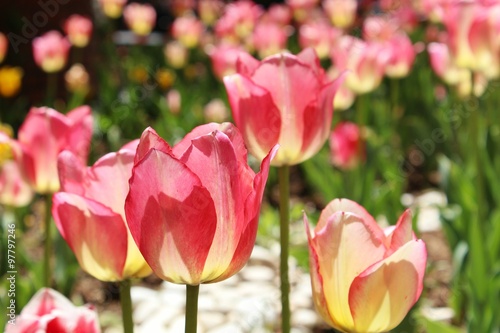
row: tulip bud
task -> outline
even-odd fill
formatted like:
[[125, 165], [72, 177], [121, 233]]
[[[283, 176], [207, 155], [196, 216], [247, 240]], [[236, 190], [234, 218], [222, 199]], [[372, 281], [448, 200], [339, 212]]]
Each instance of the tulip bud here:
[[0, 33], [0, 63], [3, 61], [7, 52], [8, 46], [8, 40], [6, 36], [1, 31]]
[[123, 8], [127, 1], [128, 0], [99, 0], [100, 5], [105, 15], [113, 19], [119, 18], [122, 14], [122, 12]]
[[365, 149], [363, 140], [362, 140], [360, 128], [354, 123], [346, 122], [340, 122], [332, 132], [330, 138], [330, 147], [332, 164], [342, 169], [350, 169], [358, 165], [360, 161], [365, 159]]
[[65, 81], [67, 90], [73, 93], [79, 93], [85, 95], [90, 91], [89, 75], [85, 68], [82, 64], [77, 63], [72, 66], [65, 74]]

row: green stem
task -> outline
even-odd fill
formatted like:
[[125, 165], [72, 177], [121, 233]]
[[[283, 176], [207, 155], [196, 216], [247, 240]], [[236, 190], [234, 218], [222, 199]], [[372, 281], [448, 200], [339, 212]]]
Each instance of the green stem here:
[[51, 226], [51, 222], [52, 194], [46, 194], [45, 199], [45, 212], [44, 227], [45, 231], [44, 254], [44, 286], [49, 287], [51, 286], [52, 279], [51, 272], [51, 257], [52, 247]]
[[131, 292], [130, 294], [131, 287], [131, 283], [130, 279], [126, 279], [120, 282], [120, 299], [122, 312], [123, 332], [126, 333], [133, 333], [134, 329], [132, 314], [132, 309]]
[[196, 286], [186, 285], [186, 300], [185, 323], [185, 333], [197, 333], [197, 325], [198, 305], [199, 285]]
[[50, 107], [54, 107], [55, 102], [57, 95], [58, 76], [57, 73], [48, 73], [47, 76], [47, 84], [46, 99], [45, 104]]
[[282, 333], [289, 333], [291, 328], [290, 323], [290, 317], [291, 317], [289, 300], [290, 286], [288, 272], [289, 242], [289, 200], [290, 196], [289, 183], [289, 166], [283, 166], [278, 168], [279, 187], [280, 195], [280, 243], [281, 247], [280, 262], [281, 295], [282, 311]]

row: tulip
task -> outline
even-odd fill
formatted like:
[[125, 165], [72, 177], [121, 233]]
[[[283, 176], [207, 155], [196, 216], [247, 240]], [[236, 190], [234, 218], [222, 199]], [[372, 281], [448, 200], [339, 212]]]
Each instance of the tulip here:
[[15, 321], [14, 325], [7, 323], [5, 333], [54, 332], [66, 333], [73, 332], [98, 333], [101, 332], [99, 325], [98, 316], [92, 305], [88, 305], [77, 307], [71, 303], [68, 299], [58, 292], [52, 289], [44, 288], [37, 292], [23, 309]]
[[3, 61], [6, 55], [8, 47], [8, 40], [4, 33], [3, 35], [0, 31], [0, 63]]
[[362, 94], [370, 92], [376, 89], [380, 84], [385, 71], [385, 67], [390, 57], [390, 52], [379, 43], [373, 42], [367, 42], [352, 36], [342, 36], [340, 40], [334, 47], [331, 55], [332, 61], [337, 71], [337, 73], [348, 70], [346, 77], [346, 86], [351, 90], [357, 94]]
[[90, 88], [90, 81], [89, 74], [83, 65], [79, 63], [72, 65], [70, 69], [64, 74], [66, 88], [69, 92], [85, 95], [89, 92]]
[[235, 44], [247, 37], [252, 33], [259, 17], [262, 13], [262, 8], [249, 0], [240, 0], [226, 5], [224, 14], [218, 21], [215, 26], [216, 35], [223, 40]]
[[87, 168], [78, 157], [69, 151], [64, 151], [59, 155], [58, 164], [62, 190], [53, 196], [53, 206], [52, 211], [55, 222], [61, 234], [75, 254], [80, 265], [87, 273], [102, 281], [120, 281], [133, 277], [143, 277], [149, 275], [151, 271], [139, 251], [128, 229], [125, 215], [124, 206], [129, 187], [128, 181], [132, 173], [135, 151], [138, 140], [125, 146], [117, 152], [109, 153], [97, 160], [93, 166]]
[[124, 8], [123, 13], [124, 18], [125, 22], [130, 29], [136, 34], [140, 36], [146, 36], [150, 34], [155, 24], [156, 20], [156, 12], [153, 6], [148, 4], [130, 3]]
[[216, 77], [222, 80], [224, 76], [236, 73], [236, 64], [240, 54], [244, 52], [241, 46], [235, 46], [226, 44], [222, 44], [209, 49], [208, 52], [211, 61], [212, 67], [213, 72]]
[[364, 145], [361, 137], [360, 128], [355, 123], [347, 122], [341, 122], [335, 127], [330, 136], [330, 147], [332, 164], [342, 169], [350, 169], [356, 166], [359, 162], [365, 158], [364, 153]]
[[99, 3], [105, 15], [109, 17], [114, 19], [119, 18], [122, 14], [123, 8], [127, 2], [127, 0], [99, 0]]
[[212, 26], [217, 20], [219, 18], [225, 4], [220, 0], [198, 0], [198, 12], [201, 20], [204, 24], [208, 26]]
[[57, 158], [59, 153], [66, 149], [72, 151], [83, 162], [87, 160], [92, 132], [92, 120], [91, 109], [86, 105], [75, 109], [64, 115], [50, 108], [44, 107], [31, 109], [19, 130], [18, 139], [23, 152], [23, 165], [29, 180], [35, 191], [42, 194], [53, 193], [59, 190], [59, 180], [57, 166]]
[[390, 56], [385, 68], [385, 73], [388, 77], [395, 78], [400, 78], [404, 77], [408, 75], [410, 71], [416, 56], [416, 52], [412, 43], [408, 36], [405, 34], [397, 34], [384, 44], [384, 47], [389, 48], [390, 52]]
[[250, 255], [255, 241], [261, 200], [267, 179], [270, 161], [277, 148], [273, 148], [263, 161], [260, 172], [255, 174], [247, 164], [247, 153], [240, 132], [230, 123], [211, 123], [197, 127], [172, 148], [150, 128], [146, 129], [141, 137], [130, 182], [130, 190], [125, 203], [125, 211], [129, 228], [142, 254], [158, 277], [171, 282], [196, 286], [200, 284], [221, 281], [235, 274], [244, 266]]
[[490, 22], [489, 11], [499, 14], [487, 6], [473, 2], [459, 2], [452, 6], [444, 18], [444, 22], [448, 31], [449, 43], [450, 49], [455, 59], [457, 66], [484, 73], [489, 78], [497, 78], [500, 74], [500, 62], [497, 55], [500, 50], [498, 46], [497, 28], [493, 22]]
[[24, 73], [21, 67], [14, 67], [7, 66], [0, 68], [0, 95], [7, 98], [15, 96], [19, 91], [21, 87], [22, 82], [22, 78]]
[[463, 68], [457, 66], [453, 57], [447, 45], [442, 43], [433, 42], [428, 45], [427, 49], [429, 54], [431, 67], [438, 76], [446, 83], [452, 85], [456, 85], [464, 81], [470, 80], [470, 70]]
[[197, 46], [203, 33], [204, 28], [202, 23], [195, 17], [190, 15], [176, 18], [172, 25], [172, 36], [176, 39], [186, 47], [189, 48], [193, 48]]
[[13, 207], [20, 207], [25, 206], [30, 203], [33, 197], [33, 191], [24, 174], [20, 163], [21, 155], [21, 149], [16, 141], [11, 139], [4, 133], [0, 131], [0, 204]]
[[412, 231], [412, 223], [410, 210], [405, 211], [399, 219], [396, 225], [383, 230], [363, 207], [352, 201], [345, 199], [335, 199], [327, 205], [320, 215], [319, 222], [312, 233], [306, 215], [304, 221], [308, 237], [313, 298], [318, 312], [329, 325], [342, 332], [356, 333], [367, 332], [387, 332], [394, 328], [401, 322], [420, 296], [423, 288], [423, 279], [426, 266], [427, 255], [425, 243], [415, 237]]
[[320, 0], [286, 0], [285, 2], [292, 10], [294, 18], [297, 22], [301, 23], [305, 22], [308, 18], [310, 14], [318, 4]]
[[58, 31], [49, 31], [43, 35], [34, 39], [32, 43], [34, 58], [35, 62], [41, 69], [47, 73], [52, 73], [60, 71], [66, 64], [70, 47], [71, 45], [67, 38], [63, 37]]
[[65, 33], [66, 33], [71, 44], [77, 47], [84, 47], [88, 45], [92, 32], [93, 26], [92, 22], [89, 18], [76, 14], [72, 15], [65, 21], [64, 26]]
[[285, 27], [291, 23], [292, 17], [292, 12], [290, 7], [284, 4], [274, 3], [267, 10], [260, 19], [266, 21], [275, 23], [283, 27]]
[[327, 22], [319, 20], [321, 21], [315, 21], [301, 25], [299, 32], [299, 45], [304, 49], [310, 47], [314, 48], [319, 58], [322, 59], [327, 58], [330, 54], [332, 48], [343, 32], [333, 27]]
[[236, 124], [241, 130], [249, 151], [256, 157], [261, 160], [273, 146], [279, 143], [281, 147], [272, 164], [276, 166], [291, 165], [297, 164], [313, 156], [322, 146], [328, 137], [331, 124], [333, 109], [333, 98], [343, 78], [330, 82], [321, 66], [315, 52], [311, 49], [306, 49], [296, 56], [288, 53], [283, 53], [268, 57], [260, 62], [249, 55], [242, 53], [237, 64], [237, 74], [225, 77], [224, 81], [233, 115]]
[[288, 39], [287, 32], [283, 28], [283, 27], [275, 23], [267, 22], [259, 22], [256, 26], [252, 36], [253, 46], [257, 51], [260, 58], [264, 58], [273, 54], [280, 52], [286, 48], [287, 37]]
[[356, 12], [358, 5], [356, 0], [325, 0], [322, 5], [325, 11], [330, 19], [333, 26], [343, 29], [351, 26], [354, 24], [356, 17]]

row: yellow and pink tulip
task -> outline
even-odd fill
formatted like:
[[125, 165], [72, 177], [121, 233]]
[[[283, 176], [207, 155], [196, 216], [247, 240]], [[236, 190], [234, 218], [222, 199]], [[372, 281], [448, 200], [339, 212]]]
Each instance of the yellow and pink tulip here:
[[426, 266], [427, 255], [425, 243], [413, 234], [410, 210], [404, 212], [395, 226], [383, 230], [365, 209], [356, 203], [346, 199], [335, 199], [324, 208], [315, 229], [311, 231], [307, 217], [303, 216], [309, 242], [310, 268], [314, 302], [319, 313], [328, 324], [339, 331], [352, 333], [371, 332], [387, 332], [399, 325], [410, 309], [420, 297], [423, 287], [423, 279]]

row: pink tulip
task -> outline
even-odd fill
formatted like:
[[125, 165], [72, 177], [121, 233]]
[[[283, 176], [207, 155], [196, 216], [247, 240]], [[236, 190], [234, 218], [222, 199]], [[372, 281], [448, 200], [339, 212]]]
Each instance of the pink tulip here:
[[500, 74], [500, 62], [497, 57], [500, 50], [498, 39], [498, 30], [496, 26], [490, 18], [490, 14], [494, 9], [476, 2], [458, 2], [453, 5], [445, 15], [444, 20], [448, 33], [448, 44], [458, 67], [462, 67], [475, 71], [479, 71], [491, 78], [497, 78]]
[[283, 53], [268, 57], [260, 62], [247, 54], [241, 54], [237, 66], [237, 73], [223, 78], [226, 88], [235, 123], [241, 130], [249, 151], [261, 161], [273, 146], [279, 143], [281, 147], [276, 157], [272, 163], [277, 166], [298, 164], [314, 155], [323, 145], [329, 134], [333, 110], [333, 99], [342, 79], [330, 81], [321, 66], [315, 52], [311, 49], [306, 49], [296, 56], [288, 53]]
[[78, 157], [69, 151], [65, 151], [60, 154], [58, 164], [61, 183], [61, 192], [56, 193], [53, 197], [53, 214], [55, 222], [61, 234], [75, 254], [80, 265], [87, 273], [102, 281], [119, 281], [132, 277], [143, 277], [149, 275], [151, 271], [138, 249], [128, 229], [124, 209], [124, 204], [129, 188], [128, 181], [131, 176], [135, 153], [138, 140], [125, 146], [117, 152], [109, 153], [101, 158], [92, 166], [87, 168]]
[[427, 49], [429, 54], [431, 67], [438, 76], [446, 83], [452, 85], [456, 85], [465, 78], [470, 78], [470, 71], [464, 68], [459, 68], [456, 64], [453, 58], [447, 45], [442, 43], [433, 42], [428, 45]]
[[351, 90], [357, 94], [362, 94], [370, 92], [376, 89], [380, 84], [384, 74], [386, 65], [390, 58], [390, 54], [388, 50], [383, 48], [382, 44], [374, 42], [367, 42], [352, 36], [343, 36], [334, 47], [331, 55], [332, 61], [338, 73], [348, 70], [346, 77], [346, 86]]
[[65, 21], [64, 26], [65, 33], [66, 33], [71, 44], [77, 47], [83, 47], [87, 46], [91, 37], [93, 26], [92, 22], [89, 18], [76, 14], [72, 15]]
[[416, 52], [414, 47], [411, 41], [407, 35], [403, 33], [399, 33], [392, 37], [388, 42], [384, 43], [384, 47], [389, 49], [390, 56], [385, 68], [385, 74], [389, 77], [396, 78], [400, 78], [404, 77], [408, 75], [411, 69], [416, 56]]
[[125, 208], [129, 228], [142, 254], [153, 270], [161, 279], [176, 283], [194, 285], [224, 280], [237, 272], [244, 266], [250, 255], [255, 242], [260, 206], [271, 160], [278, 147], [273, 148], [262, 162], [261, 171], [256, 175], [247, 164], [247, 152], [238, 130], [230, 123], [217, 124], [212, 123], [197, 127], [172, 148], [150, 128], [144, 131], [139, 144]]
[[286, 30], [283, 29], [283, 27], [275, 23], [267, 22], [259, 22], [256, 26], [252, 36], [253, 46], [257, 51], [260, 58], [264, 58], [273, 54], [280, 52], [285, 49], [288, 37]]
[[341, 122], [335, 127], [330, 136], [330, 147], [332, 164], [342, 169], [350, 169], [358, 165], [360, 161], [365, 159], [364, 144], [361, 136], [360, 129], [355, 123], [347, 122]]
[[180, 42], [187, 48], [193, 48], [199, 44], [201, 36], [203, 33], [204, 28], [202, 23], [196, 17], [192, 16], [183, 16], [175, 19], [172, 25], [172, 36]]
[[241, 40], [250, 35], [254, 29], [256, 23], [262, 12], [262, 8], [249, 0], [240, 0], [228, 4], [223, 15], [216, 24], [215, 31], [217, 36], [226, 42], [231, 42], [236, 45]]
[[13, 207], [20, 207], [28, 205], [31, 201], [34, 193], [30, 185], [27, 180], [22, 168], [21, 161], [22, 156], [20, 146], [16, 141], [11, 139], [0, 131], [0, 204]]
[[271, 5], [261, 18], [262, 21], [271, 22], [275, 23], [283, 27], [284, 27], [290, 24], [292, 19], [292, 12], [290, 7], [284, 4], [278, 4], [276, 3]]
[[1, 31], [0, 33], [0, 63], [3, 61], [6, 55], [8, 47], [8, 40], [6, 36]]
[[286, 0], [285, 3], [292, 9], [293, 15], [296, 21], [300, 23], [305, 22], [310, 15], [310, 14], [318, 4], [320, 0]]
[[234, 74], [236, 71], [236, 64], [240, 54], [245, 53], [241, 46], [235, 46], [226, 44], [222, 44], [213, 47], [207, 51], [211, 60], [212, 69], [216, 77], [220, 79], [227, 75]]
[[23, 152], [23, 165], [29, 180], [35, 191], [42, 194], [55, 192], [59, 190], [59, 180], [57, 168], [57, 158], [59, 153], [66, 149], [72, 151], [85, 164], [88, 155], [92, 133], [92, 120], [91, 109], [87, 106], [83, 106], [70, 111], [67, 116], [47, 107], [36, 108], [32, 107], [19, 131], [18, 139]]
[[98, 316], [93, 307], [89, 305], [78, 307], [74, 306], [68, 299], [58, 292], [52, 289], [45, 288], [38, 291], [24, 308], [16, 319], [14, 324], [7, 323], [5, 333], [31, 333], [35, 332], [74, 333], [101, 333], [99, 325]]
[[32, 45], [35, 63], [44, 71], [48, 73], [59, 72], [66, 64], [69, 51], [71, 45], [67, 38], [63, 37], [58, 31], [49, 31], [43, 35], [34, 39]]
[[395, 226], [383, 230], [366, 210], [355, 202], [345, 199], [335, 199], [323, 210], [315, 229], [311, 232], [306, 215], [304, 220], [309, 242], [310, 268], [314, 302], [320, 315], [329, 325], [342, 332], [386, 332], [392, 330], [401, 322], [420, 296], [423, 288], [423, 279], [426, 266], [427, 255], [425, 243], [415, 237], [412, 231], [412, 223], [410, 210], [405, 211]]
[[358, 5], [356, 0], [325, 0], [322, 4], [323, 7], [332, 24], [336, 27], [341, 28], [347, 28], [353, 25], [355, 21], [356, 17], [356, 13]]
[[337, 42], [342, 34], [342, 31], [333, 27], [326, 21], [319, 20], [302, 24], [299, 29], [299, 44], [302, 49], [310, 47], [314, 49], [321, 60], [329, 57], [332, 48]]
[[127, 25], [133, 32], [139, 36], [146, 36], [150, 34], [156, 22], [156, 12], [153, 6], [149, 4], [130, 3], [124, 8], [123, 12], [124, 20]]

